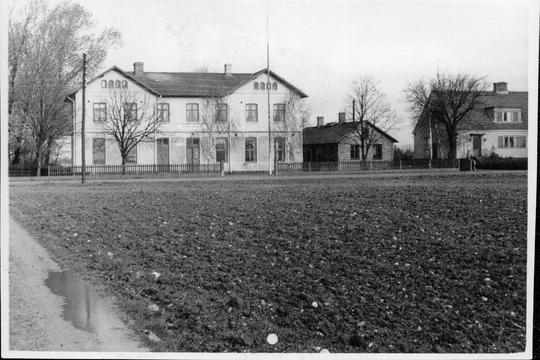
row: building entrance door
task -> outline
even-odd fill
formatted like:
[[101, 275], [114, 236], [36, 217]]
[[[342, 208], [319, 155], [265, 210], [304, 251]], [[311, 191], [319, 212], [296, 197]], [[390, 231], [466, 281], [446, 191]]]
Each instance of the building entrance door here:
[[472, 143], [473, 147], [472, 156], [476, 157], [480, 157], [481, 155], [481, 135], [471, 135], [472, 137]]
[[200, 138], [186, 138], [186, 155], [188, 167], [193, 171], [197, 170], [200, 163]]

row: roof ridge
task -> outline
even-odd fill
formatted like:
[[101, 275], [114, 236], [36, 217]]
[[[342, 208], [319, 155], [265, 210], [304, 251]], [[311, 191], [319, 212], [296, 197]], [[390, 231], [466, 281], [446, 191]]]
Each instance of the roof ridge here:
[[[201, 75], [205, 74], [214, 75], [226, 75], [225, 73], [221, 72], [195, 72], [197, 71], [191, 72], [154, 72], [144, 71], [143, 74], [135, 75], [133, 71], [129, 71], [128, 74], [133, 74], [134, 76], [138, 76], [146, 74], [197, 74]], [[251, 75], [254, 73], [232, 73], [228, 75]]]

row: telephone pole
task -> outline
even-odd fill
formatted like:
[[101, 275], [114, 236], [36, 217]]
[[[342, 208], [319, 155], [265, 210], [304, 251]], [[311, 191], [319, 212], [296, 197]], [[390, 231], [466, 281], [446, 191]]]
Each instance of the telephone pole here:
[[83, 185], [85, 182], [85, 153], [85, 122], [86, 102], [86, 98], [85, 94], [86, 90], [86, 55], [87, 54], [83, 53], [83, 72], [82, 77], [83, 75], [82, 84], [82, 108], [81, 131], [81, 142], [82, 150], [81, 154], [82, 158], [82, 164], [81, 168], [82, 172], [82, 176], [81, 178]]

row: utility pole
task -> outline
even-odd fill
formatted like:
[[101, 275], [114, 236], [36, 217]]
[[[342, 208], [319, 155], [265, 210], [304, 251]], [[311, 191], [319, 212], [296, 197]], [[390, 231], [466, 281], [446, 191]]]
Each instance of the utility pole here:
[[269, 19], [268, 12], [268, 0], [267, 1], [267, 14], [266, 12], [267, 18], [267, 27], [266, 31], [267, 39], [267, 81], [266, 85], [267, 91], [267, 103], [268, 109], [267, 113], [268, 117], [268, 154], [269, 174], [271, 177], [272, 173], [272, 152], [271, 129], [270, 103], [270, 79], [269, 56], [269, 32], [268, 17]]
[[81, 138], [82, 154], [81, 152], [82, 160], [82, 164], [81, 168], [82, 172], [81, 178], [83, 185], [85, 182], [85, 172], [86, 168], [85, 159], [85, 122], [86, 102], [86, 98], [85, 94], [86, 90], [86, 53], [83, 53], [83, 72], [82, 77], [83, 75], [82, 84], [82, 108], [81, 131]]
[[356, 100], [354, 98], [352, 101], [352, 121], [355, 122], [355, 104]]

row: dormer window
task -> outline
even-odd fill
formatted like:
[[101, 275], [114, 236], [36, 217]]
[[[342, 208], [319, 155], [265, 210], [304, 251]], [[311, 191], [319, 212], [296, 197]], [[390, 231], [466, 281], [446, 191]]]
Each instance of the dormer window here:
[[521, 122], [521, 110], [519, 109], [495, 109], [494, 112], [494, 122], [499, 123], [517, 123]]
[[101, 83], [101, 87], [103, 88], [107, 88], [107, 82], [106, 80], [102, 80]]
[[254, 82], [254, 90], [259, 90], [259, 83], [258, 82]]

